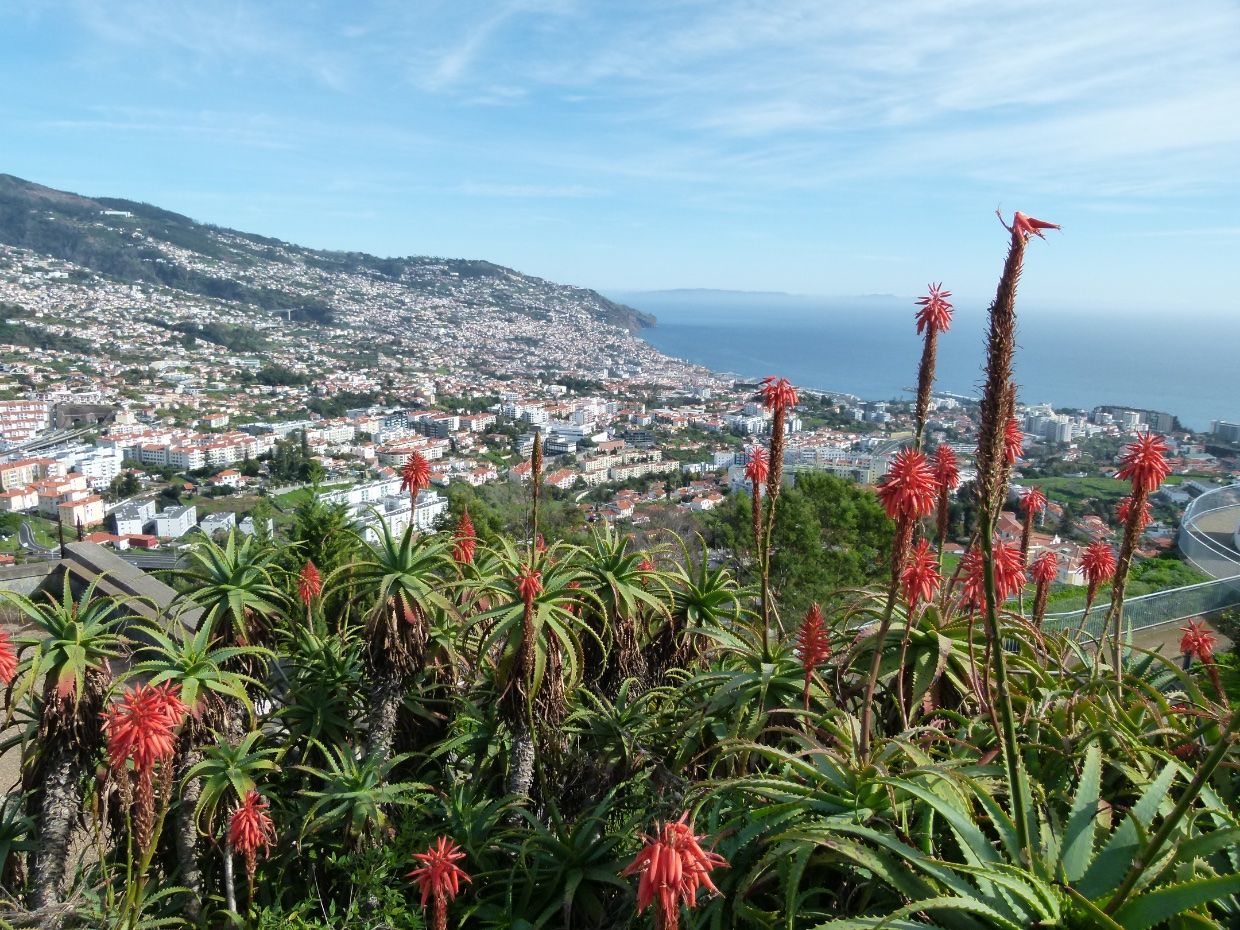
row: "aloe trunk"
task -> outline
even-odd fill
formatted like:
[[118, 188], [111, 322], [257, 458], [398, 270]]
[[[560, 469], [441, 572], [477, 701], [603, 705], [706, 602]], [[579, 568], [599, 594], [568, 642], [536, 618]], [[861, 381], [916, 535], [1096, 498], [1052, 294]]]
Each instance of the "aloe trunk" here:
[[80, 811], [82, 796], [78, 751], [55, 740], [48, 748], [51, 757], [41, 771], [39, 818], [39, 847], [34, 859], [31, 878], [31, 904], [36, 909], [48, 908], [61, 901], [74, 819]]
[[528, 724], [523, 721], [512, 728], [512, 745], [506, 789], [508, 794], [523, 798], [528, 797], [533, 784], [535, 752], [532, 730]]
[[[179, 800], [174, 802], [174, 836], [177, 855], [180, 867], [180, 881], [189, 891], [185, 906], [185, 916], [191, 921], [196, 921], [200, 914], [203, 892], [203, 877], [201, 867], [198, 830], [195, 814], [195, 808], [201, 793], [202, 784], [200, 778], [193, 778], [183, 782]], [[177, 769], [178, 781], [201, 760], [202, 754], [196, 749], [189, 749], [182, 754]]]
[[399, 710], [403, 702], [404, 690], [396, 676], [384, 675], [376, 678], [371, 690], [366, 722], [366, 754], [381, 767], [391, 759]]

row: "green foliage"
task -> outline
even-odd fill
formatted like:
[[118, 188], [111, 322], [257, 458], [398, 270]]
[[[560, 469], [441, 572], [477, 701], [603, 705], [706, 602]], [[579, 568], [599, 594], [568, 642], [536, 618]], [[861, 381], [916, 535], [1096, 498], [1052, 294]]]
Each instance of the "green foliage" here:
[[[785, 488], [779, 498], [780, 517], [772, 539], [772, 587], [791, 615], [800, 615], [812, 602], [829, 600], [839, 589], [863, 586], [881, 577], [887, 568], [894, 529], [873, 494], [845, 480], [820, 472], [799, 473], [794, 486]], [[741, 493], [732, 496], [708, 518], [706, 535], [713, 548], [721, 548], [745, 555], [746, 563], [753, 548], [749, 496]]]
[[0, 320], [0, 344], [48, 350], [63, 353], [73, 353], [81, 355], [91, 355], [96, 351], [90, 343], [76, 336], [65, 334], [58, 334], [40, 326], [31, 326], [7, 320]]

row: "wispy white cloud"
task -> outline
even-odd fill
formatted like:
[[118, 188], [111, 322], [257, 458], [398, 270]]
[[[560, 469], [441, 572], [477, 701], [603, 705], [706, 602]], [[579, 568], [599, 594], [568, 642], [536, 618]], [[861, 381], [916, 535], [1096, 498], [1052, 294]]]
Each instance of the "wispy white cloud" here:
[[479, 197], [545, 199], [598, 197], [606, 194], [603, 190], [582, 185], [553, 185], [489, 183], [466, 182], [458, 186], [457, 190], [462, 194]]

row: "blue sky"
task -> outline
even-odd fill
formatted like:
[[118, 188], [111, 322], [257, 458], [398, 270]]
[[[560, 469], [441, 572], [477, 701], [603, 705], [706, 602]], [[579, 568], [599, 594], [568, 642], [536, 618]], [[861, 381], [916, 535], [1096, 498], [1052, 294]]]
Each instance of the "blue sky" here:
[[922, 2], [876, 3], [719, 0], [461, 2], [235, 2], [0, 0], [0, 170], [77, 192], [144, 199], [200, 219], [322, 247], [486, 258], [554, 279], [607, 289], [713, 287], [827, 294], [916, 293], [940, 278], [961, 297], [986, 298], [1005, 245], [992, 211], [1018, 209], [1065, 225], [1038, 253], [1025, 285], [1025, 298], [1074, 307], [1208, 310], [1234, 318], [1240, 276], [1240, 7], [1234, 2]]

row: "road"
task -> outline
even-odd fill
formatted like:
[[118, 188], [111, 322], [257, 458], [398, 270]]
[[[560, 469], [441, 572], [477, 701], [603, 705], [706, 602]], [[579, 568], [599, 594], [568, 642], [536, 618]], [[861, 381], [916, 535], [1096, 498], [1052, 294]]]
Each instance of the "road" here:
[[18, 539], [20, 544], [25, 548], [33, 552], [47, 554], [55, 551], [55, 547], [46, 547], [41, 545], [36, 541], [32, 530], [28, 522], [24, 521], [19, 525], [18, 532]]

